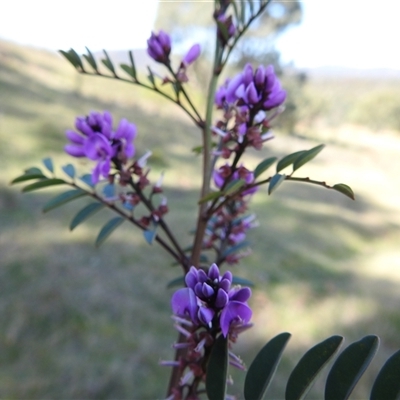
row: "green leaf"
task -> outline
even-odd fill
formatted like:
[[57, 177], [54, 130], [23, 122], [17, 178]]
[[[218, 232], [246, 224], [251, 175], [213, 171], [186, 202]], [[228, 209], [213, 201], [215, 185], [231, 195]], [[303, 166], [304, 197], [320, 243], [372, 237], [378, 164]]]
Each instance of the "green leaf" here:
[[355, 196], [353, 190], [348, 185], [344, 184], [340, 183], [342, 184], [336, 184], [331, 188], [345, 195], [353, 200], [355, 200]]
[[91, 216], [93, 215], [100, 210], [104, 208], [104, 204], [96, 202], [95, 203], [91, 203], [79, 211], [72, 220], [69, 227], [71, 231]]
[[293, 163], [293, 171], [295, 171], [308, 162], [317, 156], [322, 150], [325, 146], [326, 145], [322, 144], [311, 149], [306, 151], [297, 158]]
[[90, 65], [94, 70], [94, 71], [98, 73], [98, 69], [96, 61], [93, 55], [87, 46], [86, 49], [88, 54], [83, 54], [83, 56]]
[[207, 367], [206, 384], [206, 390], [209, 400], [225, 400], [226, 392], [226, 385], [228, 365], [228, 339], [221, 334], [216, 340], [213, 345]]
[[102, 62], [110, 71], [115, 77], [118, 77], [115, 71], [114, 65], [113, 64], [107, 52], [103, 49], [104, 54], [106, 58], [101, 60]]
[[176, 287], [179, 286], [184, 287], [185, 285], [185, 281], [184, 277], [180, 276], [180, 277], [174, 279], [168, 282], [166, 287], [169, 289], [170, 288]]
[[148, 78], [149, 80], [152, 84], [154, 88], [156, 87], [154, 75], [151, 69], [149, 68], [151, 67], [147, 67], [147, 68], [149, 72]]
[[134, 79], [137, 80], [137, 76], [135, 64], [134, 60], [133, 53], [132, 51], [129, 51], [129, 56], [131, 64], [131, 67], [134, 74]]
[[262, 399], [273, 377], [287, 343], [291, 337], [291, 333], [284, 332], [271, 339], [259, 352], [251, 364], [246, 375], [244, 387], [244, 396], [246, 400], [258, 400]]
[[143, 235], [148, 244], [150, 244], [151, 245], [156, 237], [157, 233], [156, 231], [157, 231], [158, 224], [153, 223], [153, 225], [151, 229], [146, 229], [148, 230], [143, 231]]
[[199, 200], [198, 204], [201, 204], [211, 200], [217, 199], [225, 194], [221, 191], [216, 191], [218, 192], [211, 192], [209, 193]]
[[82, 176], [79, 179], [87, 185], [92, 188], [95, 186], [92, 181], [92, 175], [90, 174], [86, 174]]
[[42, 169], [40, 169], [36, 167], [32, 167], [27, 169], [23, 172], [26, 174], [43, 174], [41, 170]]
[[271, 166], [277, 159], [276, 157], [271, 157], [264, 160], [258, 164], [254, 171], [254, 178], [256, 178], [259, 176]]
[[106, 239], [111, 235], [113, 231], [117, 228], [124, 222], [124, 218], [122, 217], [115, 217], [107, 222], [102, 228], [99, 233], [96, 239], [95, 245], [98, 247], [103, 244]]
[[234, 285], [238, 285], [245, 286], [254, 287], [254, 283], [251, 281], [247, 279], [236, 276], [233, 276], [232, 279], [232, 284]]
[[41, 180], [29, 185], [24, 187], [21, 192], [28, 192], [51, 186], [63, 184], [66, 184], [67, 182], [61, 179], [59, 179], [53, 178], [55, 179], [51, 179]]
[[339, 356], [333, 366], [327, 378], [325, 390], [325, 400], [343, 400], [348, 399], [352, 391], [373, 358], [379, 345], [379, 338], [374, 335], [368, 335], [360, 340], [349, 345]]
[[47, 179], [47, 177], [45, 175], [41, 174], [24, 174], [12, 180], [10, 184], [13, 184], [30, 180], [39, 179]]
[[73, 179], [75, 176], [75, 169], [73, 165], [72, 164], [68, 164], [64, 166], [63, 165], [62, 169], [69, 177]]
[[370, 400], [398, 400], [400, 397], [400, 349], [390, 357], [386, 362], [380, 371], [373, 385], [371, 392]]
[[329, 361], [337, 352], [343, 341], [343, 336], [334, 335], [313, 347], [304, 354], [292, 372], [287, 383], [285, 397], [286, 400], [294, 400], [303, 399], [311, 388], [312, 384]]
[[42, 160], [43, 163], [48, 170], [52, 173], [54, 172], [54, 168], [52, 159], [50, 158], [46, 158]]
[[82, 62], [79, 56], [76, 52], [76, 51], [71, 48], [68, 52], [61, 50], [58, 51], [78, 70], [80, 69], [83, 72], [85, 72]]
[[136, 80], [136, 76], [134, 71], [131, 67], [126, 64], [120, 64], [121, 69], [122, 69], [135, 80]]
[[271, 179], [270, 184], [269, 182], [268, 193], [269, 195], [275, 191], [281, 184], [284, 180], [285, 180], [286, 176], [285, 174], [275, 174]]
[[288, 155], [284, 157], [279, 161], [277, 165], [276, 170], [277, 173], [293, 163], [299, 156], [306, 152], [307, 151], [301, 150], [303, 151], [298, 151]]
[[43, 208], [43, 212], [45, 213], [66, 203], [86, 195], [88, 193], [81, 189], [74, 189], [63, 193], [55, 197], [48, 202], [47, 202]]
[[224, 23], [219, 21], [220, 20], [216, 20], [217, 28], [218, 26], [218, 31], [221, 33], [224, 40], [226, 43], [229, 39], [229, 33], [227, 27]]
[[243, 179], [235, 179], [228, 183], [223, 191], [225, 195], [230, 195], [236, 192], [246, 184], [246, 181]]

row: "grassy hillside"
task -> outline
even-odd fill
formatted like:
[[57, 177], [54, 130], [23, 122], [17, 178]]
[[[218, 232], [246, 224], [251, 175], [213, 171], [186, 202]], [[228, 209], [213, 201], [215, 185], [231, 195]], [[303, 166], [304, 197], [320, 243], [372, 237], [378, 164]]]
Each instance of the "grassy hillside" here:
[[[3, 322], [0, 327], [0, 398], [52, 398], [91, 399], [125, 398], [146, 399], [163, 398], [169, 371], [157, 365], [160, 359], [170, 359], [173, 354], [170, 346], [176, 337], [170, 318], [169, 298], [172, 292], [165, 288], [165, 282], [179, 275], [159, 247], [149, 247], [133, 228], [125, 224], [98, 250], [92, 245], [98, 230], [110, 215], [101, 213], [71, 234], [66, 227], [84, 201], [42, 215], [41, 206], [56, 192], [51, 190], [22, 195], [18, 187], [10, 187], [9, 182], [25, 168], [39, 163], [47, 155], [63, 162], [64, 130], [73, 126], [74, 116], [109, 109], [117, 118], [126, 117], [138, 125], [137, 151], [140, 155], [150, 148], [156, 153], [150, 162], [153, 178], [166, 169], [166, 193], [171, 211], [167, 219], [184, 245], [190, 243], [189, 232], [193, 227], [201, 162], [188, 150], [199, 143], [199, 134], [180, 111], [148, 92], [122, 83], [77, 75], [58, 55], [0, 42], [0, 158], [3, 173], [0, 178], [0, 310]], [[358, 200], [354, 202], [337, 193], [296, 183], [284, 184], [271, 198], [263, 189], [252, 204], [261, 224], [249, 236], [255, 251], [233, 271], [258, 283], [252, 299], [255, 327], [239, 340], [237, 352], [248, 362], [265, 341], [280, 332], [290, 331], [293, 335], [270, 395], [274, 399], [283, 398], [282, 384], [305, 349], [332, 334], [344, 334], [348, 343], [370, 333], [381, 335], [382, 343], [378, 356], [353, 398], [365, 398], [371, 379], [387, 357], [400, 347], [399, 333], [400, 235], [400, 192], [398, 182], [400, 139], [390, 132], [376, 134], [349, 126], [313, 131], [312, 140], [279, 135], [262, 152], [251, 154], [248, 161], [252, 165], [269, 154], [277, 156], [312, 147], [321, 139], [329, 145], [315, 161], [301, 170], [297, 176], [309, 176], [332, 183], [345, 182], [354, 188]], [[239, 395], [243, 374], [233, 371], [236, 384], [229, 392]], [[321, 388], [317, 385], [309, 397], [320, 398]], [[91, 167], [78, 161], [77, 166], [83, 171]]]

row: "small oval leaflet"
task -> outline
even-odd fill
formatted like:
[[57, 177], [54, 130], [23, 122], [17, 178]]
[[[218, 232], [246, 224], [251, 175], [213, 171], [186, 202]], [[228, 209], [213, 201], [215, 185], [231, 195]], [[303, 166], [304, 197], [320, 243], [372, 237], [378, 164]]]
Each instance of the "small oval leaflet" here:
[[279, 187], [284, 180], [285, 180], [286, 176], [285, 174], [275, 174], [271, 179], [270, 184], [269, 182], [268, 193], [269, 195]]

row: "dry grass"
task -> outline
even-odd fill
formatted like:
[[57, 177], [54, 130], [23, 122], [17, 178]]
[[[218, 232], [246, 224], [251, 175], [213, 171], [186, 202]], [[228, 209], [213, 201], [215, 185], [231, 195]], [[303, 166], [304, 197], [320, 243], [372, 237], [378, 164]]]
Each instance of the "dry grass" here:
[[[94, 238], [109, 214], [101, 213], [71, 234], [67, 230], [68, 222], [79, 209], [78, 201], [48, 215], [41, 215], [41, 205], [55, 193], [48, 190], [25, 196], [7, 183], [21, 171], [49, 154], [65, 163], [63, 130], [71, 126], [74, 116], [95, 109], [110, 109], [118, 118], [124, 115], [136, 122], [139, 128], [138, 151], [155, 150], [153, 178], [166, 168], [166, 191], [171, 211], [167, 219], [185, 246], [190, 242], [189, 230], [193, 228], [200, 164], [187, 150], [198, 144], [198, 134], [175, 109], [135, 88], [95, 79], [76, 76], [68, 65], [52, 55], [0, 42], [0, 52], [7, 55], [0, 71], [0, 156], [3, 174], [0, 179], [0, 294], [0, 310], [3, 322], [0, 328], [0, 398], [124, 398], [147, 399], [162, 398], [169, 371], [158, 366], [159, 358], [172, 358], [170, 346], [175, 336], [169, 316], [169, 292], [164, 283], [180, 274], [159, 248], [147, 246], [139, 233], [125, 223], [100, 250], [93, 247]], [[308, 347], [332, 334], [344, 334], [348, 343], [370, 333], [380, 334], [382, 341], [380, 352], [354, 398], [365, 398], [371, 379], [385, 359], [399, 347], [400, 316], [398, 311], [400, 271], [399, 229], [400, 193], [398, 183], [400, 137], [390, 132], [375, 134], [353, 127], [343, 127], [306, 139], [277, 136], [263, 153], [251, 154], [248, 162], [254, 166], [260, 158], [308, 148], [322, 141], [329, 146], [311, 163], [297, 173], [332, 183], [344, 182], [352, 186], [357, 196], [356, 203], [337, 193], [297, 183], [286, 183], [270, 198], [264, 189], [254, 200], [253, 208], [262, 225], [248, 235], [255, 252], [233, 271], [258, 283], [252, 300], [255, 327], [238, 343], [238, 351], [248, 363], [265, 341], [282, 331], [290, 331], [293, 335], [271, 391], [271, 398], [283, 397], [283, 385], [293, 365]], [[239, 394], [243, 374], [233, 373], [237, 383], [231, 391]], [[321, 387], [317, 385], [310, 397], [321, 398]]]

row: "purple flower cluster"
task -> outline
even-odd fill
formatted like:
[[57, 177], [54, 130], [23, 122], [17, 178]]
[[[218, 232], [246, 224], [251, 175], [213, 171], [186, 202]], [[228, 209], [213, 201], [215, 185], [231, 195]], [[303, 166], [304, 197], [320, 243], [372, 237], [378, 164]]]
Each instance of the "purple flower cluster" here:
[[203, 327], [214, 332], [222, 331], [222, 333], [225, 337], [239, 327], [248, 324], [253, 313], [247, 303], [247, 301], [252, 294], [249, 288], [231, 287], [232, 283], [232, 274], [228, 271], [221, 276], [217, 264], [212, 264], [207, 273], [202, 270], [191, 267], [185, 278], [186, 288], [182, 288], [175, 292], [172, 298], [171, 303], [174, 314], [179, 317], [188, 318], [195, 327]]
[[242, 108], [260, 111], [261, 110], [267, 111], [279, 106], [286, 100], [286, 91], [282, 89], [279, 81], [275, 74], [273, 66], [269, 65], [268, 67], [260, 66], [254, 71], [252, 65], [248, 64], [244, 68], [244, 70], [233, 78], [226, 81], [224, 85], [220, 87], [216, 94], [215, 101], [218, 107], [222, 107], [226, 104], [231, 105], [236, 104]]
[[137, 133], [136, 126], [125, 119], [121, 120], [116, 130], [113, 130], [113, 122], [111, 114], [107, 111], [103, 113], [91, 112], [88, 116], [76, 118], [75, 125], [76, 130], [66, 130], [66, 136], [71, 143], [64, 147], [65, 151], [72, 156], [77, 157], [84, 157], [97, 162], [95, 167], [92, 172], [92, 183], [97, 184], [101, 176], [107, 178], [110, 172], [112, 162], [119, 164], [125, 164], [128, 158], [134, 157], [135, 149], [133, 142]]

